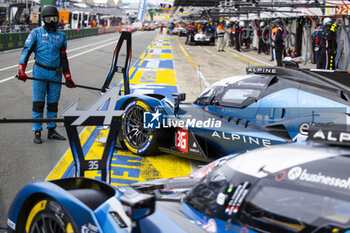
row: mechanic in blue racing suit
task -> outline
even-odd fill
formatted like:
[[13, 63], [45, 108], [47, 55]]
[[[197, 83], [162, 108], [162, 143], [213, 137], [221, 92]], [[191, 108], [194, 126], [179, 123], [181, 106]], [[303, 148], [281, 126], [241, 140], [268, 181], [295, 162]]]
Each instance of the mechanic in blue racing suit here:
[[[62, 72], [66, 80], [66, 86], [70, 88], [76, 87], [71, 77], [66, 51], [67, 43], [66, 37], [64, 33], [57, 30], [58, 18], [58, 11], [56, 7], [51, 5], [46, 5], [42, 12], [42, 15], [45, 25], [31, 31], [27, 39], [26, 39], [19, 63], [19, 79], [23, 81], [27, 81], [27, 77], [25, 70], [27, 63], [32, 52], [35, 52], [35, 64], [33, 68], [33, 76], [36, 78], [51, 81], [62, 82]], [[60, 97], [61, 85], [59, 84], [33, 80], [33, 99], [32, 118], [34, 119], [43, 118], [43, 115], [45, 103], [45, 97], [47, 102], [47, 118], [57, 118], [58, 106], [58, 102]], [[47, 123], [48, 135], [48, 139], [64, 140], [66, 139], [55, 130], [57, 124], [50, 122], [52, 123]], [[41, 135], [42, 127], [42, 123], [33, 123], [33, 131], [35, 132], [34, 143], [38, 144], [42, 143]]]

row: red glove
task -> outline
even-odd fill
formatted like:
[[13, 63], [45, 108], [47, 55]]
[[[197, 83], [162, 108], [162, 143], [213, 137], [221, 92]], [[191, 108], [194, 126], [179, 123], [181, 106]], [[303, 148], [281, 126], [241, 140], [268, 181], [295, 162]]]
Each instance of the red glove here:
[[27, 76], [25, 72], [26, 66], [26, 65], [21, 63], [21, 64], [18, 65], [19, 70], [18, 71], [19, 76], [18, 79], [21, 80], [25, 82], [27, 80]]
[[75, 84], [72, 79], [71, 76], [70, 72], [66, 72], [63, 74], [65, 79], [66, 79], [66, 86], [69, 88], [74, 88], [76, 87]]

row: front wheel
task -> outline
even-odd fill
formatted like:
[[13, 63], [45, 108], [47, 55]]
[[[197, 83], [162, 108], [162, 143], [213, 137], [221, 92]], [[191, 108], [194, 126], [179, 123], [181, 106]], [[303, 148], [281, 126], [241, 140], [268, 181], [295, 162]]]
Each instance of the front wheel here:
[[45, 197], [47, 198], [42, 198], [35, 203], [30, 210], [25, 222], [25, 232], [32, 233], [45, 233], [49, 232], [62, 233], [69, 233], [78, 232], [77, 228], [72, 218], [62, 205], [55, 200], [49, 197]]
[[132, 152], [138, 155], [147, 155], [152, 154], [157, 152], [156, 141], [156, 134], [155, 129], [149, 128], [144, 128], [144, 113], [152, 111], [151, 107], [143, 100], [134, 100], [126, 107], [122, 122], [122, 133], [124, 145]]

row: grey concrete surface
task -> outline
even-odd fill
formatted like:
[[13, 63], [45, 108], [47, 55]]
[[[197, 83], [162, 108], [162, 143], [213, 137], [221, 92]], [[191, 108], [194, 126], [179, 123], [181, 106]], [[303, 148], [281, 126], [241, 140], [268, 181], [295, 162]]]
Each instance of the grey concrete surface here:
[[[201, 73], [202, 78], [204, 77], [209, 84], [211, 84], [224, 78], [236, 75], [244, 74], [246, 73], [245, 68], [248, 66], [264, 65], [264, 66], [268, 65], [275, 66], [275, 62], [270, 61], [272, 55], [258, 54], [256, 50], [245, 52], [239, 52], [232, 47], [226, 47], [225, 52], [218, 52], [216, 46], [204, 45], [185, 45], [186, 37], [170, 36], [170, 39], [173, 50], [173, 56], [179, 90], [179, 91], [187, 94], [187, 100], [194, 100], [206, 87], [199, 74], [198, 69]], [[314, 68], [317, 66], [313, 64], [302, 65], [301, 63], [300, 67], [305, 68]], [[188, 56], [182, 51], [185, 50]], [[188, 58], [189, 56], [193, 63]]]

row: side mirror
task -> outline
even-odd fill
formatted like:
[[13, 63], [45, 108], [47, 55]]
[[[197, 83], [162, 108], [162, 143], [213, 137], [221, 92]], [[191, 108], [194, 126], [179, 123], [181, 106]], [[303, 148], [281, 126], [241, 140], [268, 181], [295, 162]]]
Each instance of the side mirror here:
[[120, 199], [121, 203], [127, 207], [126, 212], [126, 213], [133, 221], [138, 220], [139, 220], [150, 215], [154, 212], [155, 208], [155, 196], [147, 194], [137, 193], [133, 193], [135, 194], [126, 194], [120, 197]]
[[172, 93], [173, 99], [174, 97], [175, 111], [177, 111], [178, 110], [180, 102], [185, 100], [186, 98], [186, 94], [184, 93]]
[[172, 93], [172, 95], [174, 99], [175, 100], [179, 100], [181, 103], [181, 101], [185, 101], [186, 97], [186, 93]]

